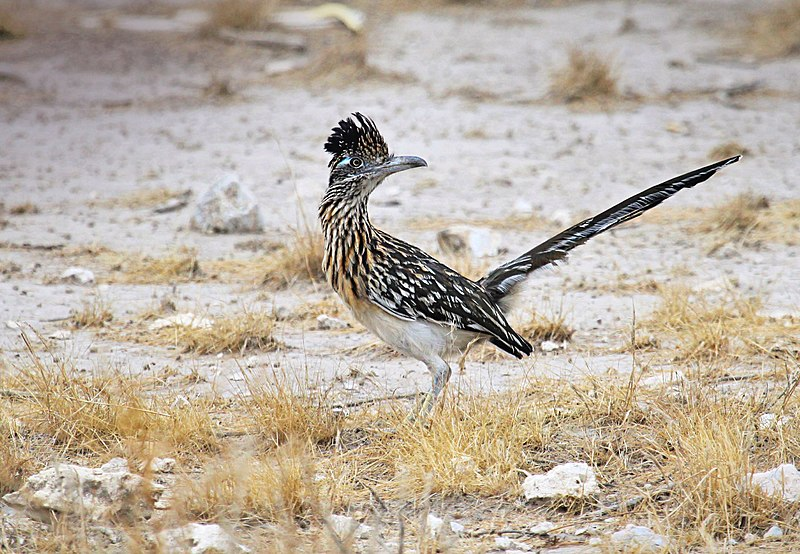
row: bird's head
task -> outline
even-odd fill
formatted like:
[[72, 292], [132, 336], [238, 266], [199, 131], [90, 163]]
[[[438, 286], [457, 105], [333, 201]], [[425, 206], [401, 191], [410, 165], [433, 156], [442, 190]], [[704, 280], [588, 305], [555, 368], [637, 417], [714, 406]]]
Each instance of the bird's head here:
[[384, 139], [371, 119], [359, 113], [354, 113], [353, 116], [339, 122], [338, 126], [333, 128], [324, 147], [331, 155], [328, 193], [335, 193], [343, 199], [364, 200], [388, 175], [409, 169], [428, 166], [424, 159], [414, 156], [399, 156], [391, 155]]

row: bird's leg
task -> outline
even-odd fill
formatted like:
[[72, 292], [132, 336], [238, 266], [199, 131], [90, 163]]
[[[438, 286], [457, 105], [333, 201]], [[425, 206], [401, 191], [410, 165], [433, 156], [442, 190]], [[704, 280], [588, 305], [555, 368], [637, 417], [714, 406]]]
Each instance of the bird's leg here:
[[427, 417], [432, 411], [439, 396], [448, 382], [451, 375], [451, 367], [440, 357], [425, 363], [432, 375], [432, 387], [430, 391], [423, 396], [422, 400], [416, 409], [410, 414], [409, 419], [414, 421], [421, 417]]

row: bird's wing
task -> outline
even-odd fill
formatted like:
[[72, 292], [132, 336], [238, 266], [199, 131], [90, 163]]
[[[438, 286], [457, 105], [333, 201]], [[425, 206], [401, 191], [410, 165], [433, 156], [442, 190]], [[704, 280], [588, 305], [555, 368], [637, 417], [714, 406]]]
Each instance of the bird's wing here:
[[422, 319], [489, 336], [491, 341], [502, 349], [519, 358], [532, 352], [531, 345], [511, 327], [500, 310], [481, 287], [446, 266], [421, 250], [379, 231], [379, 239], [373, 251], [373, 264], [385, 265], [383, 269], [370, 272], [367, 281], [368, 298], [384, 310], [402, 319], [411, 320]]
[[542, 267], [564, 260], [567, 256], [569, 251], [601, 233], [635, 217], [656, 206], [682, 189], [690, 188], [708, 179], [718, 170], [739, 160], [742, 156], [735, 156], [674, 178], [645, 190], [625, 200], [605, 211], [574, 225], [535, 247], [517, 258], [500, 266], [478, 281], [479, 285], [485, 290], [494, 301], [500, 302], [532, 272]]

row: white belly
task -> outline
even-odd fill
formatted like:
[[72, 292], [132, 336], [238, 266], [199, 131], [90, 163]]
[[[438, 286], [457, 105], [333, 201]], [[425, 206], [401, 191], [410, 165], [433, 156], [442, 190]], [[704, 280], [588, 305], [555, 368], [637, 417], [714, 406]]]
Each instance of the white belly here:
[[426, 362], [434, 358], [441, 358], [446, 359], [461, 354], [469, 342], [476, 337], [477, 333], [461, 330], [454, 327], [424, 320], [407, 321], [396, 317], [375, 306], [367, 305], [360, 309], [353, 309], [353, 313], [356, 319], [372, 332], [385, 342], [400, 352], [417, 359]]

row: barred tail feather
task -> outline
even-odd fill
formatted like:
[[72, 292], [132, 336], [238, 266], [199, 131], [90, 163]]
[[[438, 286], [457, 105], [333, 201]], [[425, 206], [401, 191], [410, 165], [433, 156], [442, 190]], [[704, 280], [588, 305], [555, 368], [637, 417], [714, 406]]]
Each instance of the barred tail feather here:
[[503, 299], [532, 272], [542, 267], [562, 261], [567, 257], [570, 250], [586, 242], [593, 237], [622, 223], [637, 217], [683, 189], [690, 188], [708, 179], [718, 170], [740, 160], [741, 156], [735, 156], [730, 158], [684, 174], [652, 187], [629, 198], [601, 213], [585, 220], [563, 231], [528, 251], [517, 258], [500, 266], [478, 281], [492, 299], [502, 304]]

